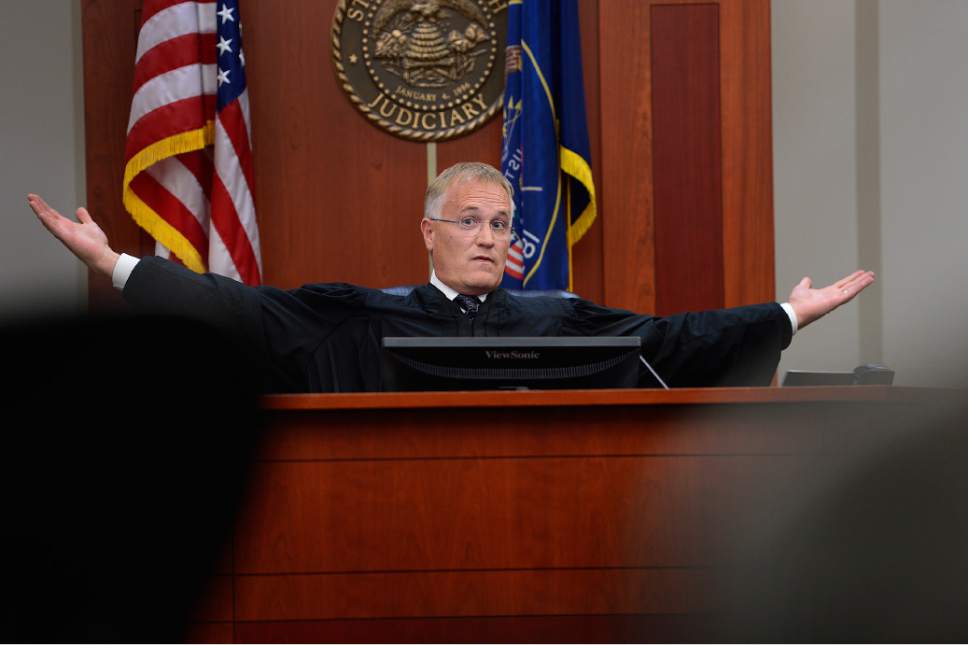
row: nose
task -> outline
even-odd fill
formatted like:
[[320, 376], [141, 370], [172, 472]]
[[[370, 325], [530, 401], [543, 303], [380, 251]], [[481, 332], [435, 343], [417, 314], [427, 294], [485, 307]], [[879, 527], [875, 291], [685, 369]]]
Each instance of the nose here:
[[481, 226], [476, 235], [476, 244], [489, 248], [495, 246], [495, 237], [489, 222], [482, 222]]

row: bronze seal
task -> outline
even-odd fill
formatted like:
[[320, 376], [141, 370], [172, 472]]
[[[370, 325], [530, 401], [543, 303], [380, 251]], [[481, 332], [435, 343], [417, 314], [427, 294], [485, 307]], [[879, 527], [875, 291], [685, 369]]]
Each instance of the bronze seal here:
[[353, 104], [369, 119], [393, 134], [404, 138], [422, 141], [442, 140], [469, 133], [483, 125], [502, 108], [504, 78], [503, 52], [506, 40], [507, 0], [340, 0], [335, 12], [332, 30], [333, 57], [338, 77]]

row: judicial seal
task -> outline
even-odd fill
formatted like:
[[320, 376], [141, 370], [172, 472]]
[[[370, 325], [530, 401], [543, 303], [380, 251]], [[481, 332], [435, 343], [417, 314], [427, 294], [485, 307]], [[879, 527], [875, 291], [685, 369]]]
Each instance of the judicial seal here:
[[332, 30], [332, 54], [338, 78], [353, 104], [371, 121], [398, 137], [421, 141], [443, 140], [469, 133], [483, 125], [501, 109], [504, 80], [503, 51], [506, 39], [508, 0], [340, 0], [334, 15]]

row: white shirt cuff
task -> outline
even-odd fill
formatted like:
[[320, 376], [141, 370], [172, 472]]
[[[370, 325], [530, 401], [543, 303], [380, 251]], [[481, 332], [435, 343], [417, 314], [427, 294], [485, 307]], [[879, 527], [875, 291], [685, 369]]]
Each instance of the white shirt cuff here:
[[137, 258], [122, 253], [116, 263], [112, 273], [112, 283], [115, 288], [119, 290], [123, 289], [130, 275], [140, 260]]
[[792, 306], [789, 302], [785, 302], [780, 305], [784, 310], [787, 314], [790, 320], [791, 326], [791, 336], [796, 334], [798, 330], [798, 323], [796, 314]]

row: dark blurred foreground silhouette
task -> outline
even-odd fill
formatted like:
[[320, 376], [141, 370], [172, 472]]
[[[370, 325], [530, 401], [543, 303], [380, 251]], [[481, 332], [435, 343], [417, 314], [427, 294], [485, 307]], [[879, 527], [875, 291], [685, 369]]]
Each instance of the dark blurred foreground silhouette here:
[[0, 329], [0, 354], [7, 377], [2, 392], [4, 463], [0, 476], [0, 506], [4, 517], [0, 535], [4, 596], [0, 601], [0, 638], [4, 641], [134, 641], [177, 642], [186, 638], [186, 628], [206, 580], [217, 570], [245, 485], [260, 426], [254, 372], [222, 334], [188, 322], [165, 318], [125, 317], [109, 319], [81, 318], [37, 321]]
[[787, 491], [740, 519], [739, 537], [726, 554], [721, 587], [710, 591], [717, 595], [716, 605], [725, 609], [702, 634], [711, 640], [759, 642], [927, 642], [968, 641], [968, 437], [966, 396], [954, 392], [941, 403], [894, 408], [890, 415], [874, 418], [835, 418], [825, 430], [831, 438], [852, 437], [830, 442], [830, 450], [794, 492]]

